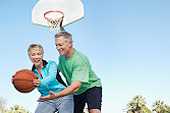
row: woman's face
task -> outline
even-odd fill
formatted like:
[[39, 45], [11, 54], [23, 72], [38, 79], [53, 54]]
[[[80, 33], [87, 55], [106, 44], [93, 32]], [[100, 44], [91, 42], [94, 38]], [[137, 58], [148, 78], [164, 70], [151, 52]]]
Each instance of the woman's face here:
[[33, 47], [35, 48], [31, 48], [29, 52], [29, 57], [32, 62], [35, 66], [41, 66], [43, 62], [42, 59], [43, 61], [43, 53], [42, 49], [38, 47]]

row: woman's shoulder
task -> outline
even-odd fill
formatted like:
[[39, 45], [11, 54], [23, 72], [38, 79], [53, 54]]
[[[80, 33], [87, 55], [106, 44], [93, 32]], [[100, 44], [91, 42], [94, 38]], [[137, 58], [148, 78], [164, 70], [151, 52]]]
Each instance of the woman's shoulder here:
[[53, 60], [48, 60], [48, 65], [57, 65], [57, 63]]

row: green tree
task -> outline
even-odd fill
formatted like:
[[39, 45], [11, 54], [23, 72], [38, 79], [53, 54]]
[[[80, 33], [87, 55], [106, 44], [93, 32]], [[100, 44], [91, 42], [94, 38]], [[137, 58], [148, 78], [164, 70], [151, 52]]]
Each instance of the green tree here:
[[23, 107], [19, 105], [15, 105], [9, 109], [8, 112], [9, 113], [29, 113], [29, 111], [25, 110], [24, 107]]
[[0, 97], [0, 113], [6, 113], [7, 111], [6, 104], [6, 100], [4, 98]]
[[167, 112], [170, 113], [170, 106], [167, 106]]
[[166, 105], [166, 107], [167, 113], [170, 113], [170, 106], [168, 105]]
[[151, 109], [157, 113], [170, 113], [170, 106], [167, 105], [163, 102], [165, 101], [157, 100], [153, 105], [153, 109]]
[[149, 109], [146, 105], [145, 98], [142, 96], [138, 95], [134, 97], [127, 105], [127, 110], [128, 108], [127, 113], [151, 113], [151, 109], [150, 111]]
[[21, 106], [19, 105], [15, 105], [11, 107], [8, 109], [6, 105], [6, 100], [4, 98], [0, 97], [0, 113], [31, 113], [29, 111], [25, 109]]

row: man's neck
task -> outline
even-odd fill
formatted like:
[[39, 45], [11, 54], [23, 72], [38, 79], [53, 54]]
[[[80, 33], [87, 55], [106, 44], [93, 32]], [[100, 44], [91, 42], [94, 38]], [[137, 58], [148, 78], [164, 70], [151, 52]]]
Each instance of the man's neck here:
[[73, 55], [74, 51], [74, 48], [71, 48], [67, 55], [64, 57], [69, 58]]

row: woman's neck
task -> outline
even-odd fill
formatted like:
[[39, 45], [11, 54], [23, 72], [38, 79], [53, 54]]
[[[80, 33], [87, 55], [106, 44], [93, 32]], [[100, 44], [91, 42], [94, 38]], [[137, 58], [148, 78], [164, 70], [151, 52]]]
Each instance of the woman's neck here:
[[41, 70], [43, 66], [43, 61], [40, 65], [34, 66], [38, 69], [36, 70]]

